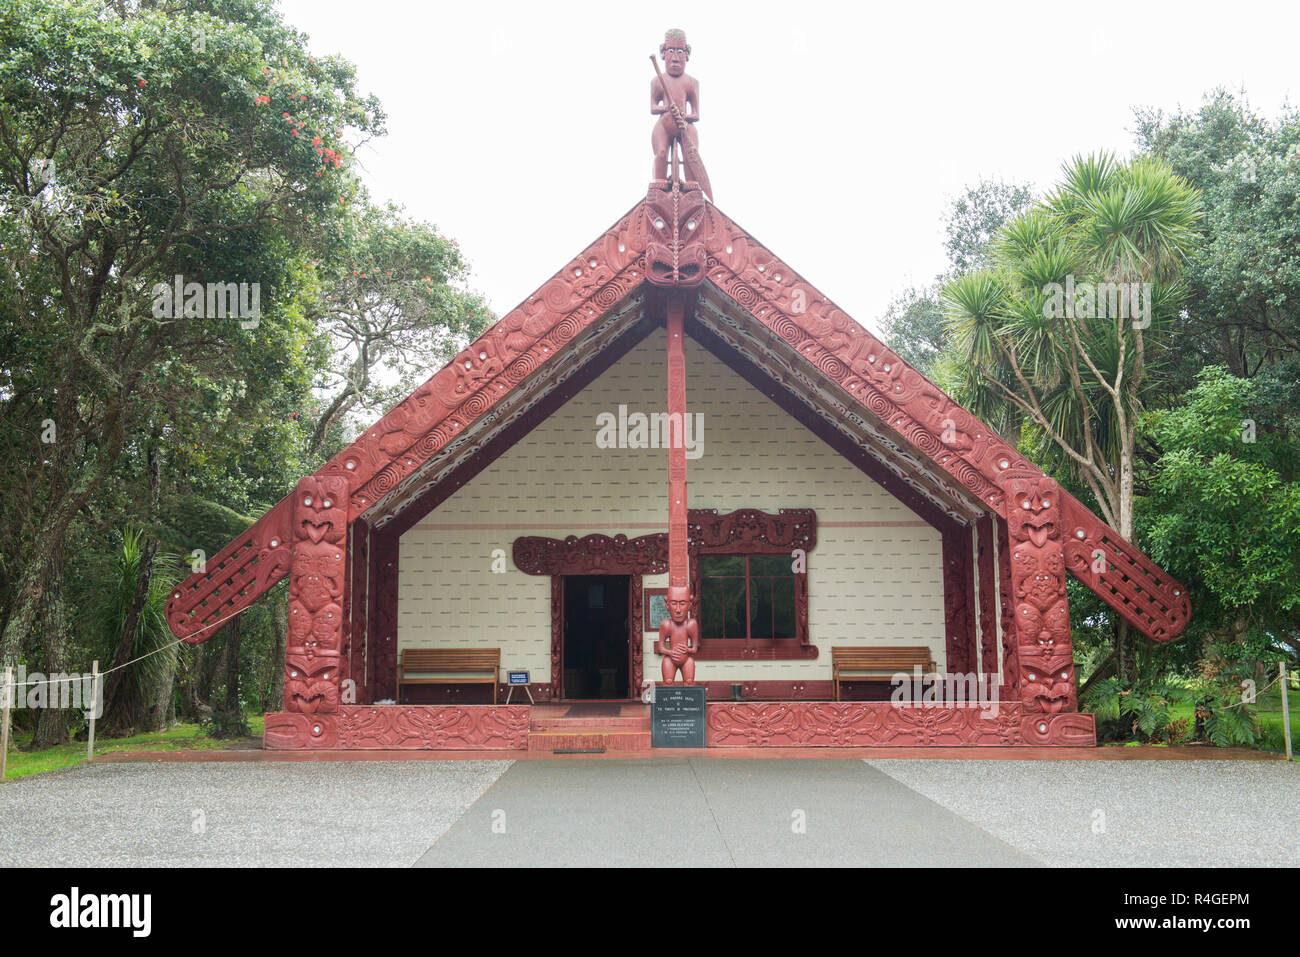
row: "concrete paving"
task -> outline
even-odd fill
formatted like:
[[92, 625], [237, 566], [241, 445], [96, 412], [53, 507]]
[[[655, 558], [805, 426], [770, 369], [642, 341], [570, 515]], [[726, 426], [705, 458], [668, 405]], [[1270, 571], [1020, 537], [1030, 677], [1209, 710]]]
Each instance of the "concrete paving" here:
[[509, 767], [504, 761], [296, 764], [95, 764], [18, 779], [0, 785], [0, 866], [80, 866], [236, 867], [251, 866], [409, 866]]
[[693, 758], [681, 760], [607, 760], [588, 762], [518, 762], [418, 861], [418, 866], [582, 865], [629, 866], [1035, 866], [1034, 859], [858, 760], [764, 760], [742, 761]]
[[1037, 761], [955, 762], [886, 759], [867, 762], [892, 778], [1036, 858], [1067, 866], [1160, 866], [1181, 867], [1300, 866], [1300, 764], [1277, 761], [1223, 761], [1043, 762]]
[[680, 758], [259, 763], [95, 764], [8, 782], [0, 787], [0, 866], [412, 866], [510, 865], [792, 866], [1300, 865], [1300, 765], [1277, 762], [1126, 761], [1102, 762], [777, 759], [732, 760], [693, 756]]

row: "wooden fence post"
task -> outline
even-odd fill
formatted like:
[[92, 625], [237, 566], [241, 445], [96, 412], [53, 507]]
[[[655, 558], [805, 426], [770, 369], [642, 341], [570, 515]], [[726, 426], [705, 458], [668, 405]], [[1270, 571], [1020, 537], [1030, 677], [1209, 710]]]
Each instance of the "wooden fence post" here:
[[1293, 755], [1291, 729], [1288, 696], [1286, 666], [1284, 662], [1279, 662], [1282, 714], [1285, 744], [1285, 753], [1288, 761], [1292, 759]]
[[92, 682], [90, 706], [88, 714], [89, 726], [87, 748], [87, 762], [93, 761], [94, 734], [96, 717], [95, 717], [98, 701], [98, 660], [94, 660], [92, 667]]
[[0, 783], [4, 782], [9, 740], [10, 716], [12, 685], [12, 669], [6, 665], [4, 672], [3, 683], [0, 687], [0, 709], [3, 713], [0, 717]]

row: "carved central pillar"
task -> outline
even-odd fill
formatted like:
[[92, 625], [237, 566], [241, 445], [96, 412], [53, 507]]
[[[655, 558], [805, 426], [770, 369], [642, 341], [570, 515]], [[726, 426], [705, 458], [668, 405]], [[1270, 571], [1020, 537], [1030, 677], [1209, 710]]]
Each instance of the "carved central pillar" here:
[[668, 532], [669, 585], [666, 602], [670, 617], [660, 623], [655, 652], [663, 655], [662, 676], [665, 683], [672, 684], [679, 670], [686, 684], [694, 682], [695, 656], [699, 647], [699, 624], [691, 615], [687, 507], [687, 466], [685, 442], [686, 414], [686, 379], [684, 349], [685, 299], [680, 291], [667, 295], [666, 323], [667, 337], [667, 374], [669, 493]]

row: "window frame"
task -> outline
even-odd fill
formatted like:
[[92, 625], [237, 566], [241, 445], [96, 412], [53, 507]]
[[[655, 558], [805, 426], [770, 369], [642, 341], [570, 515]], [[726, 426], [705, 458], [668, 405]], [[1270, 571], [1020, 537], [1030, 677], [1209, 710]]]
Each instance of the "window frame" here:
[[793, 574], [795, 594], [795, 638], [753, 638], [750, 606], [750, 577], [748, 557], [759, 555], [783, 555], [792, 558], [793, 547], [752, 540], [713, 545], [699, 544], [689, 549], [690, 579], [692, 583], [692, 616], [701, 621], [702, 601], [700, 584], [702, 580], [700, 559], [702, 555], [741, 555], [746, 557], [746, 638], [709, 638], [701, 634], [697, 660], [784, 660], [817, 658], [819, 652], [809, 639], [808, 612], [807, 550], [805, 554], [804, 570]]

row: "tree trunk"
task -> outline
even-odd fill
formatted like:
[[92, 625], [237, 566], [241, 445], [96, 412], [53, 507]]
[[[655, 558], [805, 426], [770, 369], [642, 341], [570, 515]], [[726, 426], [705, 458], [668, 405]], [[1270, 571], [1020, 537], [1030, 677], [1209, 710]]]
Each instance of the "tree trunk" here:
[[135, 587], [124, 623], [123, 630], [110, 667], [114, 670], [105, 678], [104, 693], [104, 716], [102, 725], [105, 736], [119, 736], [128, 735], [144, 724], [149, 703], [143, 700], [130, 668], [122, 667], [134, 657], [141, 614], [148, 597], [152, 582], [153, 561], [157, 543], [151, 539], [142, 549]]
[[[41, 642], [44, 667], [48, 677], [62, 674], [66, 668], [67, 633], [63, 592], [63, 555], [61, 549], [51, 562], [52, 570], [57, 568], [50, 579], [45, 593], [41, 618]], [[51, 684], [49, 690], [54, 699], [47, 698], [47, 706], [39, 711], [31, 748], [35, 750], [68, 744], [68, 716], [66, 710], [56, 706], [60, 695], [73, 689]]]
[[169, 725], [169, 716], [174, 712], [174, 689], [178, 658], [175, 648], [161, 653], [168, 661], [162, 678], [159, 683], [158, 690], [150, 717], [149, 726], [151, 731], [164, 731]]
[[207, 669], [205, 659], [211, 658], [205, 644], [191, 646], [192, 654], [186, 679], [183, 699], [182, 718], [187, 722], [194, 723], [200, 721], [209, 715], [212, 709], [203, 690], [204, 681], [203, 677]]
[[225, 696], [225, 711], [233, 716], [241, 713], [241, 705], [239, 692], [241, 635], [240, 616], [237, 616], [229, 623], [226, 655]]

